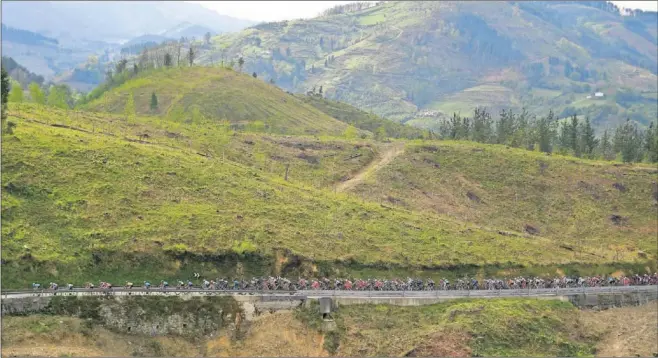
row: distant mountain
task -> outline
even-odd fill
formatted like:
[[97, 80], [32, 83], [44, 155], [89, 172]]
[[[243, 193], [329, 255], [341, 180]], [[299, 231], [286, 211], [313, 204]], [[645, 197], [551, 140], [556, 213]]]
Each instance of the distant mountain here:
[[175, 39], [179, 39], [181, 37], [191, 38], [194, 37], [201, 40], [206, 33], [210, 33], [211, 35], [215, 35], [215, 31], [208, 27], [185, 22], [178, 25], [172, 28], [161, 34], [163, 36]]
[[175, 40], [177, 41], [183, 37], [189, 39], [202, 39], [207, 33], [214, 34], [213, 30], [207, 27], [184, 22], [170, 29], [157, 34], [151, 34], [141, 35], [126, 42], [121, 45], [121, 54], [137, 54], [147, 47], [153, 47], [167, 41]]
[[27, 69], [19, 64], [11, 57], [2, 56], [1, 63], [3, 68], [7, 71], [11, 78], [19, 82], [24, 89], [28, 87], [30, 83], [35, 82], [40, 85], [44, 83], [44, 78], [31, 72]]
[[[103, 64], [127, 54], [139, 53], [145, 44], [152, 46], [169, 39], [178, 39], [182, 36], [200, 38], [208, 31], [214, 35], [224, 32], [241, 30], [255, 22], [220, 15], [197, 4], [181, 2], [150, 2], [146, 1], [112, 2], [91, 1], [81, 2], [47, 1], [12, 1], [1, 3], [3, 16], [2, 54], [10, 56], [31, 71], [46, 78], [69, 84], [81, 90], [88, 90], [103, 80]], [[90, 56], [94, 58], [92, 67], [87, 64]]]
[[37, 32], [16, 28], [2, 24], [2, 54], [12, 58], [26, 69], [50, 80], [59, 72], [73, 67], [86, 60], [88, 56], [111, 45], [103, 42], [78, 41], [74, 42], [53, 38]]
[[252, 21], [221, 15], [200, 5], [181, 1], [163, 2], [134, 1], [122, 2], [85, 1], [81, 2], [49, 1], [13, 1], [11, 2], [2, 2], [3, 20], [6, 25], [41, 33], [55, 38], [64, 37], [88, 40], [98, 40], [108, 42], [121, 42], [145, 34], [158, 34], [184, 22], [188, 22], [209, 28], [214, 33], [238, 31], [254, 24]]
[[147, 34], [146, 35], [142, 35], [134, 38], [126, 42], [121, 45], [122, 48], [126, 48], [131, 46], [144, 44], [151, 43], [161, 43], [165, 41], [171, 40], [174, 38], [161, 35]]
[[2, 24], [2, 42], [7, 41], [16, 43], [20, 44], [31, 45], [58, 46], [58, 42], [56, 39], [50, 38], [34, 32], [18, 29], [11, 27]]
[[622, 15], [612, 3], [571, 1], [551, 2], [492, 2], [488, 1], [448, 2], [414, 2], [382, 2], [375, 6], [355, 6], [338, 8], [314, 19], [261, 24], [238, 33], [222, 35], [214, 40], [212, 48], [200, 49], [197, 63], [207, 63], [244, 58], [244, 69], [293, 92], [305, 92], [314, 86], [323, 86], [326, 97], [348, 103], [398, 121], [431, 128], [455, 111], [470, 116], [475, 106], [485, 106], [495, 113], [504, 108], [526, 108], [539, 116], [551, 109], [562, 117], [571, 114], [589, 115], [598, 129], [621, 122], [628, 117], [644, 124], [657, 117], [658, 29], [658, 13], [636, 11]]

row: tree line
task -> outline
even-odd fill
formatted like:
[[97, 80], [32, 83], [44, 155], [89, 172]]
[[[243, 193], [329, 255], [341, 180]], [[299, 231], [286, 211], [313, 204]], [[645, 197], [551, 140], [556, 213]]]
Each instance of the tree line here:
[[64, 84], [40, 86], [37, 82], [32, 82], [28, 87], [28, 96], [26, 99], [23, 87], [16, 81], [12, 81], [8, 78], [8, 93], [7, 98], [8, 102], [17, 103], [22, 103], [28, 101], [43, 105], [47, 105], [58, 108], [65, 109], [69, 109], [74, 108], [77, 102], [76, 93], [68, 86]]
[[441, 121], [438, 126], [438, 135], [440, 139], [465, 140], [493, 144], [501, 144], [531, 150], [537, 150], [547, 153], [555, 153], [591, 159], [618, 160], [625, 162], [658, 162], [658, 125], [654, 122], [645, 129], [638, 126], [636, 122], [629, 119], [612, 130], [605, 130], [602, 136], [597, 137], [589, 118], [582, 120], [576, 115], [559, 121], [552, 111], [541, 117], [529, 114], [526, 110], [516, 113], [511, 110], [502, 110], [496, 121], [485, 108], [476, 108], [472, 117], [463, 117], [456, 113], [450, 118]]

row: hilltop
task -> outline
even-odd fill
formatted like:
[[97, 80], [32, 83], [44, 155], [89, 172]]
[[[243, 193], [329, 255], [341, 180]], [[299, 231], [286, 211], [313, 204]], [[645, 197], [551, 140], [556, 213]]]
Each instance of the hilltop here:
[[[348, 126], [314, 107], [272, 85], [248, 75], [224, 68], [216, 67], [200, 67], [196, 66], [155, 70], [138, 76], [104, 93], [97, 99], [83, 106], [85, 109], [123, 114], [129, 95], [133, 95], [136, 114], [163, 116], [182, 122], [198, 121], [204, 118], [213, 119], [218, 122], [225, 120], [236, 126], [260, 126], [262, 131], [295, 134], [341, 134]], [[157, 95], [157, 109], [151, 109], [152, 94]]]
[[200, 48], [198, 63], [234, 62], [243, 56], [245, 72], [253, 72], [287, 90], [302, 93], [322, 84], [327, 98], [346, 102], [385, 117], [423, 127], [435, 128], [438, 120], [456, 112], [469, 113], [477, 106], [485, 106], [495, 113], [502, 108], [526, 109], [539, 115], [551, 109], [561, 117], [573, 114], [589, 115], [598, 129], [616, 125], [629, 117], [646, 126], [656, 115], [657, 72], [657, 13], [637, 11], [624, 17], [610, 3], [576, 2], [387, 2], [354, 11], [335, 11], [313, 19], [260, 24], [237, 33], [214, 37], [210, 47]]

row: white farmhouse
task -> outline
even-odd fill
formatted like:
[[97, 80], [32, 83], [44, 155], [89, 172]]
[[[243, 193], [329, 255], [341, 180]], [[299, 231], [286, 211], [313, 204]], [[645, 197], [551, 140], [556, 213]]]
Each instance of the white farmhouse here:
[[604, 93], [600, 92], [596, 92], [594, 95], [596, 97], [600, 97], [598, 98], [604, 97]]

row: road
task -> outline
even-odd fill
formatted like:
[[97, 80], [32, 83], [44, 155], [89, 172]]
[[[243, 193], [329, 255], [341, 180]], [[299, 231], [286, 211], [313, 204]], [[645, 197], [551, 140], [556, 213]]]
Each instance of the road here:
[[122, 287], [109, 290], [101, 289], [90, 290], [81, 288], [70, 290], [62, 289], [55, 292], [48, 290], [37, 291], [27, 290], [2, 291], [2, 299], [24, 298], [39, 296], [50, 296], [54, 295], [62, 296], [126, 295], [196, 295], [200, 296], [217, 295], [245, 295], [267, 297], [277, 296], [281, 298], [286, 297], [292, 300], [297, 299], [328, 297], [363, 298], [394, 298], [405, 297], [430, 298], [434, 297], [455, 298], [535, 297], [566, 296], [585, 294], [599, 294], [645, 292], [649, 293], [654, 292], [658, 297], [658, 286], [625, 286], [578, 288], [550, 289], [523, 289], [491, 290], [407, 291], [369, 291], [315, 290], [287, 291], [262, 291], [226, 290], [180, 289], [171, 288], [164, 290], [157, 288], [145, 289], [138, 286], [128, 290]]

